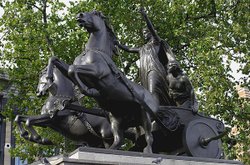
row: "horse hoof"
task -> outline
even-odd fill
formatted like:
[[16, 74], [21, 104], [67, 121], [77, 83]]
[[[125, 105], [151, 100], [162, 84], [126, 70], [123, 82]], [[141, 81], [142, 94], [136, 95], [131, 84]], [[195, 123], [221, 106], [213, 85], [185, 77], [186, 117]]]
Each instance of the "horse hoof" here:
[[19, 121], [20, 116], [18, 115], [16, 116], [14, 121], [17, 122]]
[[29, 134], [27, 133], [29, 132], [25, 131], [20, 134], [22, 138], [23, 137], [25, 137]]
[[27, 125], [25, 126], [30, 126], [30, 120], [28, 118], [25, 124]]
[[109, 148], [109, 149], [118, 150], [121, 148], [121, 145], [111, 145]]
[[144, 148], [143, 151], [143, 153], [151, 153], [149, 154], [153, 153], [151, 148]]
[[40, 140], [41, 138], [42, 137], [38, 135], [34, 135], [36, 136], [33, 136], [33, 139], [36, 141]]

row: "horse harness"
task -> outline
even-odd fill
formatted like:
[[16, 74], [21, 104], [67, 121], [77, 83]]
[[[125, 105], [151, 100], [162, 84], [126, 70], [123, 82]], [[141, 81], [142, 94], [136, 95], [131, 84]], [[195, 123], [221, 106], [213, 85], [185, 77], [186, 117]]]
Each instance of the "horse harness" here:
[[78, 114], [80, 113], [77, 114], [77, 119], [81, 120], [86, 128], [87, 128], [89, 132], [93, 134], [95, 136], [102, 139], [102, 137], [98, 134], [97, 133], [93, 128], [89, 122], [88, 121], [85, 114], [83, 113]]
[[[61, 95], [56, 95], [58, 96], [55, 96], [56, 101], [54, 101], [53, 106], [53, 110], [52, 108], [49, 112], [52, 119], [55, 115], [56, 115], [58, 111], [65, 109], [65, 107], [72, 99], [72, 97], [65, 96]], [[100, 135], [99, 136], [88, 121], [84, 113], [77, 113], [73, 123], [78, 119], [81, 120], [81, 121], [88, 130], [91, 133], [95, 136], [100, 137], [98, 138], [103, 138]], [[70, 127], [73, 125], [69, 126]]]
[[57, 95], [52, 97], [54, 98], [51, 100], [49, 100], [53, 102], [52, 106], [53, 104], [53, 106], [49, 108], [51, 109], [48, 109], [51, 119], [52, 118], [56, 115], [58, 111], [63, 110], [68, 103], [72, 101], [72, 97], [61, 95]]

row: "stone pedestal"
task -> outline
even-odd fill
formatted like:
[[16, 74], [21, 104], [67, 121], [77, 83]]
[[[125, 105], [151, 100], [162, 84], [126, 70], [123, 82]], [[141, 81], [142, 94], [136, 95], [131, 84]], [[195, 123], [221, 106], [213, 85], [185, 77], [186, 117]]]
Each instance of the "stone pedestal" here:
[[69, 155], [67, 156], [59, 156], [45, 159], [43, 163], [39, 162], [33, 163], [33, 165], [38, 165], [47, 163], [53, 165], [158, 165], [214, 165], [243, 165], [241, 162], [228, 160], [217, 159], [199, 158], [179, 156], [175, 156], [158, 154], [145, 154], [137, 152], [133, 152], [113, 150], [104, 149], [90, 148], [85, 148], [81, 147]]

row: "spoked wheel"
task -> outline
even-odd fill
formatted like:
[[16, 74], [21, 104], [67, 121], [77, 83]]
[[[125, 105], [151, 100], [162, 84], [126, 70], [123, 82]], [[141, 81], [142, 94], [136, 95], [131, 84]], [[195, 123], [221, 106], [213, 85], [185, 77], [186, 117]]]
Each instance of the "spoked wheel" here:
[[188, 155], [195, 157], [217, 158], [221, 158], [222, 153], [221, 144], [221, 140], [217, 139], [209, 141], [208, 139], [214, 137], [218, 136], [218, 132], [210, 125], [204, 121], [199, 119], [198, 119], [191, 121], [186, 127], [184, 131], [183, 138], [183, 144]]

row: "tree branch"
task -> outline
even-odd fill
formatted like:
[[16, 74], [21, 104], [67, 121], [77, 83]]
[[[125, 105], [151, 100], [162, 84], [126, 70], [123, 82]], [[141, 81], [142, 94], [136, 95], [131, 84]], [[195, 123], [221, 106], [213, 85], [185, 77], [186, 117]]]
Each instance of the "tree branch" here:
[[2, 40], [5, 36], [5, 35], [9, 33], [9, 30], [7, 30], [3, 35], [2, 33], [2, 38], [1, 36], [0, 41], [2, 41]]
[[195, 17], [189, 16], [187, 13], [186, 15], [185, 21], [186, 19], [186, 21], [191, 20], [197, 20], [201, 19], [205, 18], [203, 19], [210, 18], [216, 18], [216, 14], [217, 10], [216, 9], [216, 5], [215, 0], [211, 0], [212, 7], [211, 8], [211, 12], [208, 14], [206, 14], [198, 16], [193, 16]]
[[231, 11], [235, 9], [238, 5], [240, 2], [240, 0], [237, 0], [234, 4], [228, 7], [228, 8], [227, 10], [227, 6], [223, 7], [223, 11], [229, 11], [230, 10]]
[[48, 44], [49, 51], [53, 54], [51, 55], [54, 56], [54, 52], [52, 47], [53, 45], [53, 43], [47, 31], [48, 24], [47, 21], [47, 10], [46, 12], [47, 6], [47, 0], [43, 0], [43, 7], [42, 11], [43, 17], [43, 21], [45, 29], [45, 33], [46, 33], [45, 35], [47, 44]]
[[43, 12], [43, 10], [39, 7], [32, 3], [28, 2], [27, 4], [32, 6], [39, 10], [39, 11]]
[[30, 59], [32, 58], [24, 57], [19, 57], [19, 60], [27, 60], [31, 62], [34, 61]]
[[173, 47], [172, 50], [176, 55], [178, 53], [176, 52], [180, 52], [178, 51], [184, 49], [189, 46], [190, 46], [190, 43], [185, 43], [187, 44], [180, 45], [180, 44], [176, 46]]

